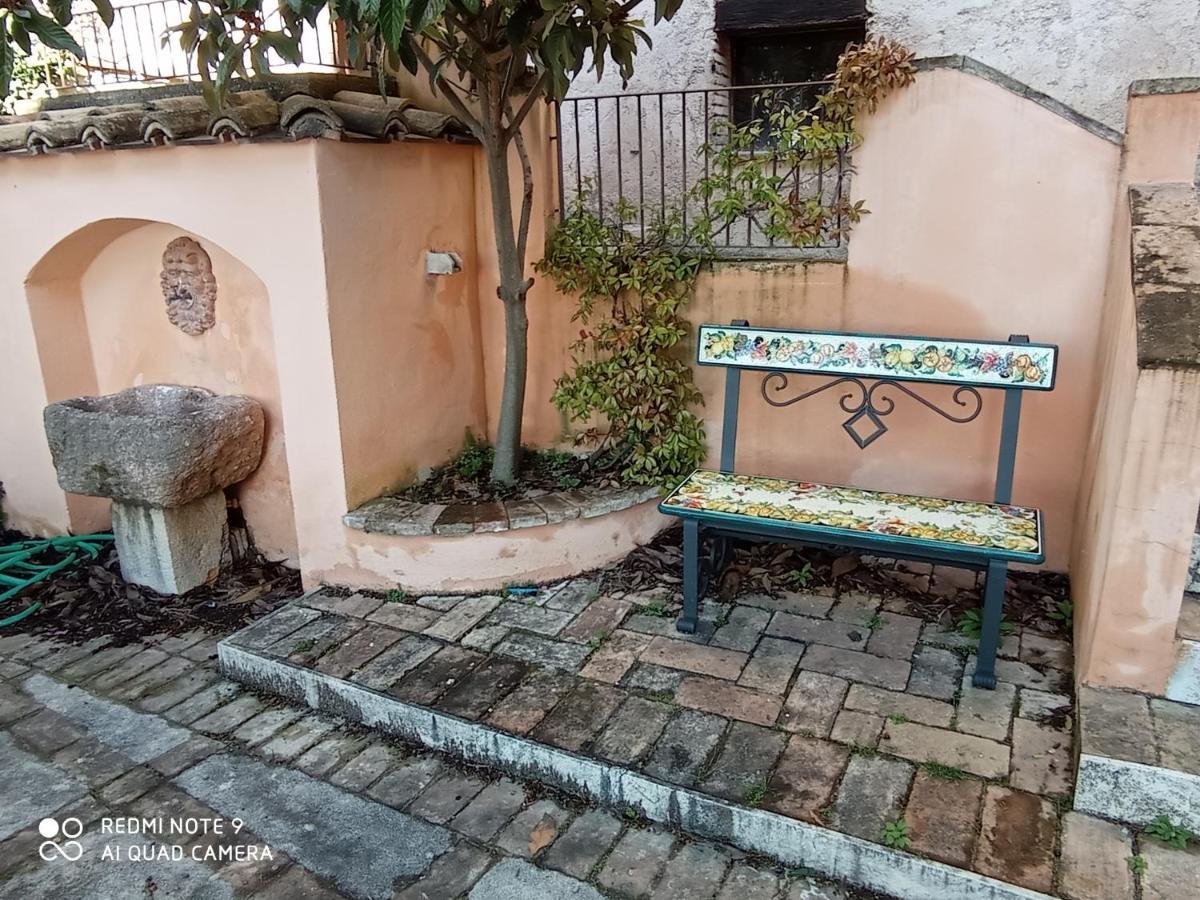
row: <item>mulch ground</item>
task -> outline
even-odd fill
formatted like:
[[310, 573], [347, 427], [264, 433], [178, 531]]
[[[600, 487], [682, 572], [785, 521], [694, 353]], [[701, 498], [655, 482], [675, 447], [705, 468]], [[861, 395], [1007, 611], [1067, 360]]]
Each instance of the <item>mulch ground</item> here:
[[621, 483], [611, 461], [564, 452], [524, 450], [519, 480], [509, 485], [491, 481], [492, 448], [478, 447], [433, 470], [427, 478], [396, 493], [399, 498], [421, 503], [465, 504], [534, 498], [552, 492], [587, 487], [619, 487]]
[[[729, 603], [742, 593], [776, 593], [780, 591], [859, 590], [905, 604], [904, 613], [955, 627], [965, 613], [981, 608], [981, 587], [943, 587], [928, 591], [919, 566], [849, 553], [842, 554], [772, 542], [734, 541], [733, 559], [710, 596]], [[1003, 618], [1011, 624], [1070, 635], [1069, 580], [1065, 575], [1046, 572], [1017, 572], [1009, 570]], [[660, 533], [652, 542], [633, 551], [623, 560], [600, 573], [603, 591], [644, 592], [662, 588], [678, 594], [682, 581], [682, 529], [676, 525]]]
[[[19, 622], [0, 630], [0, 634], [34, 631], [77, 644], [101, 634], [112, 635], [114, 644], [120, 645], [154, 635], [176, 633], [200, 627], [218, 633], [229, 633], [268, 613], [302, 592], [299, 573], [251, 553], [229, 568], [224, 568], [212, 584], [200, 587], [179, 596], [165, 596], [143, 586], [127, 583], [121, 576], [114, 545], [109, 542], [96, 560], [76, 565], [30, 587], [0, 607], [4, 617], [41, 601], [42, 608]], [[27, 536], [11, 531], [0, 533], [0, 544], [29, 540]]]
[[[299, 573], [251, 552], [239, 563], [223, 569], [215, 582], [179, 596], [165, 596], [121, 578], [114, 545], [108, 544], [99, 559], [72, 567], [30, 588], [4, 605], [0, 612], [7, 616], [40, 601], [43, 608], [3, 632], [37, 631], [74, 643], [109, 633], [118, 645], [162, 633], [172, 634], [198, 627], [222, 634], [231, 633], [302, 593]], [[924, 580], [900, 564], [860, 556], [793, 547], [779, 543], [735, 542], [733, 558], [711, 596], [729, 603], [739, 594], [755, 592], [774, 593], [783, 590], [857, 589], [904, 603], [906, 613], [953, 628], [967, 611], [980, 608], [979, 588], [926, 590]], [[623, 560], [597, 573], [604, 591], [646, 592], [661, 588], [677, 595], [682, 581], [681, 528], [675, 526], [663, 531], [649, 544], [636, 549]], [[1063, 620], [1061, 605], [1070, 599], [1068, 577], [1052, 573], [1009, 572], [1004, 619], [1045, 632], [1069, 632], [1069, 616]], [[12, 531], [0, 533], [0, 544], [29, 539]]]

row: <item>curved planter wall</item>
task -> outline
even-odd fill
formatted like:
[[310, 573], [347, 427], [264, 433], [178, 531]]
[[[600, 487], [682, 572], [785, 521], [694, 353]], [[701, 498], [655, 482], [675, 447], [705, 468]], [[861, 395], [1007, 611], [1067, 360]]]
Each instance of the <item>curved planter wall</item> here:
[[417, 504], [383, 497], [348, 513], [343, 520], [356, 565], [325, 572], [308, 572], [305, 579], [355, 587], [390, 588], [398, 584], [408, 591], [446, 592], [496, 589], [515, 582], [542, 582], [571, 576], [611, 563], [654, 537], [669, 521], [657, 511], [658, 492], [653, 487], [592, 492], [576, 491], [552, 494], [534, 501], [454, 506]]

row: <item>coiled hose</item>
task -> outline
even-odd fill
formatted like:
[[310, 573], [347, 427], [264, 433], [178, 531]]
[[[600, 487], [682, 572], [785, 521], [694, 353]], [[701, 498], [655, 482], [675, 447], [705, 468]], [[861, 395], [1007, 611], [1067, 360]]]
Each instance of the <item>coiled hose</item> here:
[[[113, 535], [104, 533], [75, 536], [63, 536], [19, 542], [0, 546], [0, 606], [32, 585], [45, 579], [87, 557], [94, 559], [98, 558], [104, 543], [113, 540]], [[39, 600], [11, 616], [0, 618], [0, 627], [15, 624], [40, 609], [43, 605]], [[34, 560], [53, 558], [49, 563]]]

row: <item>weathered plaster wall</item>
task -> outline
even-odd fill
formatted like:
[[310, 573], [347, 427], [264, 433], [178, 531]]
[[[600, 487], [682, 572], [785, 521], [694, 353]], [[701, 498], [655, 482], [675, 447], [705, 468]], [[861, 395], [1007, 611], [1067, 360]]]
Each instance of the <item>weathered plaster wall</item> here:
[[1124, 120], [1126, 91], [1131, 82], [1140, 78], [1200, 74], [1200, 6], [1192, 0], [947, 0], [917, 3], [900, 0], [868, 0], [872, 32], [899, 40], [920, 56], [966, 54], [1108, 125], [1120, 128]]
[[[1172, 92], [1162, 83], [1158, 93], [1135, 92], [1129, 103], [1126, 147], [1111, 242], [1111, 259], [1101, 323], [1102, 338], [1095, 366], [1098, 377], [1093, 403], [1096, 410], [1084, 463], [1071, 566], [1075, 615], [1077, 676], [1081, 682], [1162, 693], [1175, 662], [1175, 632], [1186, 574], [1199, 474], [1195, 473], [1199, 384], [1194, 373], [1138, 367], [1139, 345], [1131, 254], [1132, 227], [1128, 185], [1191, 182], [1200, 140], [1200, 90]], [[1196, 263], [1180, 259], [1182, 273]]]
[[[1126, 88], [1136, 79], [1200, 74], [1200, 7], [1192, 0], [937, 0], [915, 3], [904, 0], [868, 0], [869, 28], [874, 33], [899, 40], [921, 57], [966, 54], [1118, 130], [1124, 123]], [[721, 73], [715, 73], [714, 0], [688, 0], [674, 20], [647, 27], [655, 46], [640, 50], [632, 90], [656, 91], [723, 84]], [[585, 77], [572, 87], [572, 95], [614, 93], [621, 88], [616, 73], [607, 73], [599, 84]]]
[[159, 281], [164, 247], [185, 232], [168, 224], [148, 224], [119, 237], [103, 248], [83, 273], [80, 288], [98, 394], [113, 393], [134, 385], [164, 382], [203, 386], [221, 394], [244, 394], [261, 403], [267, 415], [263, 457], [258, 469], [234, 489], [259, 547], [269, 558], [297, 559], [297, 550], [269, 301], [263, 282], [243, 264], [214, 243], [199, 239], [211, 258], [218, 287], [218, 324], [198, 337], [187, 335], [168, 321]]
[[[354, 507], [446, 460], [462, 447], [466, 430], [482, 436], [486, 427], [476, 286], [474, 148], [428, 142], [404, 142], [383, 146], [320, 141], [316, 145], [323, 242], [348, 508]], [[450, 276], [426, 275], [426, 250], [454, 251], [463, 258], [464, 271]]]
[[[654, 43], [650, 48], [639, 42], [634, 74], [625, 90], [637, 92], [647, 92], [723, 85], [727, 82], [724, 67], [720, 64], [715, 31], [715, 0], [686, 0], [672, 20], [653, 23], [653, 3], [645, 2], [633, 13], [644, 19], [646, 30]], [[596, 79], [593, 73], [586, 73], [571, 85], [571, 96], [619, 93], [623, 90], [620, 75], [615, 66], [609, 65], [601, 79]]]

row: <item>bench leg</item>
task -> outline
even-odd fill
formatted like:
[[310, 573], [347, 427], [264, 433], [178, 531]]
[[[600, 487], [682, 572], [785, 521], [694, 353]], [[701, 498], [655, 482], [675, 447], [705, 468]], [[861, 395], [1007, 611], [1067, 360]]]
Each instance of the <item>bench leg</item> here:
[[973, 682], [975, 687], [993, 690], [996, 684], [995, 663], [999, 640], [1007, 569], [1007, 563], [994, 561], [989, 563], [987, 570], [984, 593], [984, 607], [981, 626], [981, 633]]
[[686, 518], [683, 522], [683, 582], [684, 604], [682, 616], [677, 622], [676, 627], [679, 632], [691, 634], [696, 631], [698, 623], [700, 568], [699, 552], [700, 536], [699, 522]]

